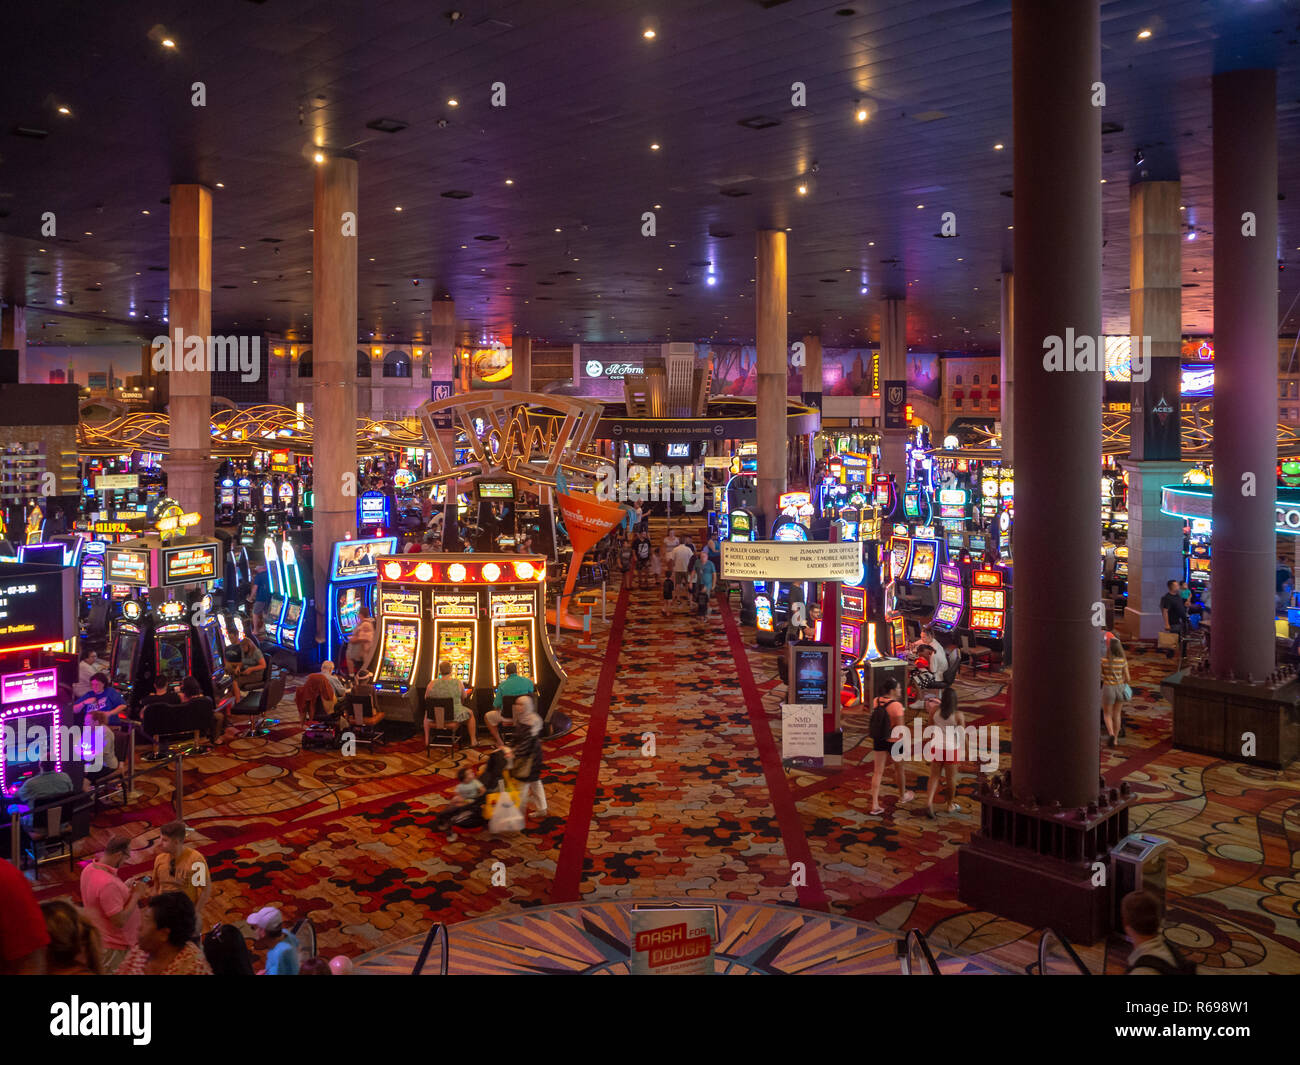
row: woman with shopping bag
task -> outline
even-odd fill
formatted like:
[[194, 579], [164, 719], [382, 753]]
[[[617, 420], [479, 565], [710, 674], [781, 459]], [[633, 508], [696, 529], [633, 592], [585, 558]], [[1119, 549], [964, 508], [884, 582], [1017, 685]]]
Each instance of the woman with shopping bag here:
[[516, 697], [514, 710], [515, 716], [514, 738], [511, 746], [506, 748], [510, 776], [521, 785], [519, 804], [521, 818], [526, 814], [530, 799], [536, 796], [537, 813], [541, 817], [549, 816], [545, 794], [541, 780], [543, 765], [541, 733], [543, 725], [541, 717], [537, 714], [533, 697], [529, 696]]

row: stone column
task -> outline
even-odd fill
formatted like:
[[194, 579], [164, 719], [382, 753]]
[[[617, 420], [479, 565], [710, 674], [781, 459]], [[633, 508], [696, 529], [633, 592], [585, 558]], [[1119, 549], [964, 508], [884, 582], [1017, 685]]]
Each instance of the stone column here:
[[[893, 475], [900, 494], [908, 479], [906, 467], [906, 446], [910, 429], [888, 429], [884, 427], [885, 381], [906, 380], [906, 305], [904, 299], [885, 299], [881, 317], [880, 364], [881, 392], [881, 472]], [[940, 442], [945, 427], [939, 426]]]
[[328, 639], [326, 594], [333, 543], [356, 535], [357, 475], [356, 421], [357, 284], [357, 236], [343, 234], [342, 217], [350, 211], [355, 218], [358, 208], [358, 165], [356, 159], [335, 154], [316, 167], [314, 195], [313, 298], [314, 323], [312, 341], [314, 368], [312, 412], [314, 427], [313, 452], [313, 564], [318, 640]]
[[532, 371], [532, 344], [531, 337], [516, 334], [512, 339], [512, 386], [515, 391], [533, 392]]
[[757, 354], [757, 439], [758, 445], [757, 504], [766, 525], [759, 538], [766, 539], [778, 511], [777, 500], [786, 490], [787, 450], [787, 429], [786, 425], [788, 368], [787, 339], [787, 235], [781, 230], [759, 230], [757, 242], [756, 336]]
[[[210, 350], [211, 318], [212, 190], [197, 184], [171, 185], [169, 217], [170, 257], [168, 321], [172, 358], [168, 379], [169, 453], [164, 463], [169, 495], [177, 500], [187, 512], [197, 512], [202, 518], [193, 533], [211, 537], [214, 526], [215, 493], [214, 488], [215, 465], [211, 457], [211, 374], [207, 356]], [[199, 367], [186, 370], [186, 347], [201, 344], [204, 358], [194, 360]], [[184, 337], [180, 348], [177, 337]]]
[[18, 351], [17, 370], [17, 383], [27, 383], [27, 350], [26, 307], [11, 305], [3, 311], [3, 321], [0, 327], [0, 349]]
[[1275, 554], [1276, 446], [1278, 170], [1275, 70], [1256, 69], [1217, 73], [1212, 80], [1213, 135], [1214, 291], [1216, 363], [1211, 665], [1215, 673], [1262, 679], [1274, 669], [1273, 607]]
[[1001, 448], [1002, 464], [1014, 467], [1014, 272], [1006, 271], [1001, 274], [1001, 319], [999, 384], [1000, 392]]
[[801, 397], [804, 404], [821, 409], [823, 389], [823, 350], [820, 336], [808, 335], [803, 338], [805, 350], [805, 362], [801, 377]]
[[1161, 486], [1181, 481], [1181, 252], [1182, 220], [1180, 216], [1181, 186], [1179, 181], [1146, 181], [1130, 187], [1130, 323], [1133, 375], [1130, 427], [1130, 461], [1120, 463], [1128, 473], [1129, 554], [1128, 601], [1122, 627], [1128, 636], [1152, 641], [1163, 625], [1159, 604], [1169, 580], [1182, 578], [1182, 519], [1161, 513]]
[[450, 298], [444, 297], [433, 301], [431, 305], [429, 349], [430, 356], [431, 378], [436, 381], [455, 381], [456, 316], [455, 303]]

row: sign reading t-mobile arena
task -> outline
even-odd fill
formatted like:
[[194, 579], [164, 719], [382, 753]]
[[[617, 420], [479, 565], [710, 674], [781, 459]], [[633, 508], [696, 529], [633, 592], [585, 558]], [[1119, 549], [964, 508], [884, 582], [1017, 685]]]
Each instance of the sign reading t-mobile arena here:
[[740, 581], [836, 581], [859, 582], [862, 577], [862, 548], [858, 542], [831, 542], [723, 541], [722, 546], [722, 579]]

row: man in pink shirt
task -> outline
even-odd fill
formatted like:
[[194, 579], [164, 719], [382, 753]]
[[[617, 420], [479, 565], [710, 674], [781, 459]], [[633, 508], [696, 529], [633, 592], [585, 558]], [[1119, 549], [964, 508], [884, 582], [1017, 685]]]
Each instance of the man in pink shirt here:
[[146, 889], [146, 883], [136, 876], [125, 882], [120, 879], [119, 869], [130, 852], [130, 839], [124, 836], [114, 836], [107, 844], [102, 858], [87, 865], [82, 871], [80, 885], [84, 911], [100, 933], [103, 968], [106, 973], [112, 973], [118, 968], [129, 950], [136, 945], [140, 922], [139, 901]]

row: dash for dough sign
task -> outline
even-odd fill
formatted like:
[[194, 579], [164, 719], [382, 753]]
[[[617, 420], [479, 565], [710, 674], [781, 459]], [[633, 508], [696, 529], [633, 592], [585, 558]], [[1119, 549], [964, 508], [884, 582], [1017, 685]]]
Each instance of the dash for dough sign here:
[[706, 975], [714, 972], [713, 954], [717, 938], [717, 911], [712, 907], [688, 908], [682, 907], [637, 908], [630, 912], [630, 929], [634, 938], [631, 971], [633, 975]]

